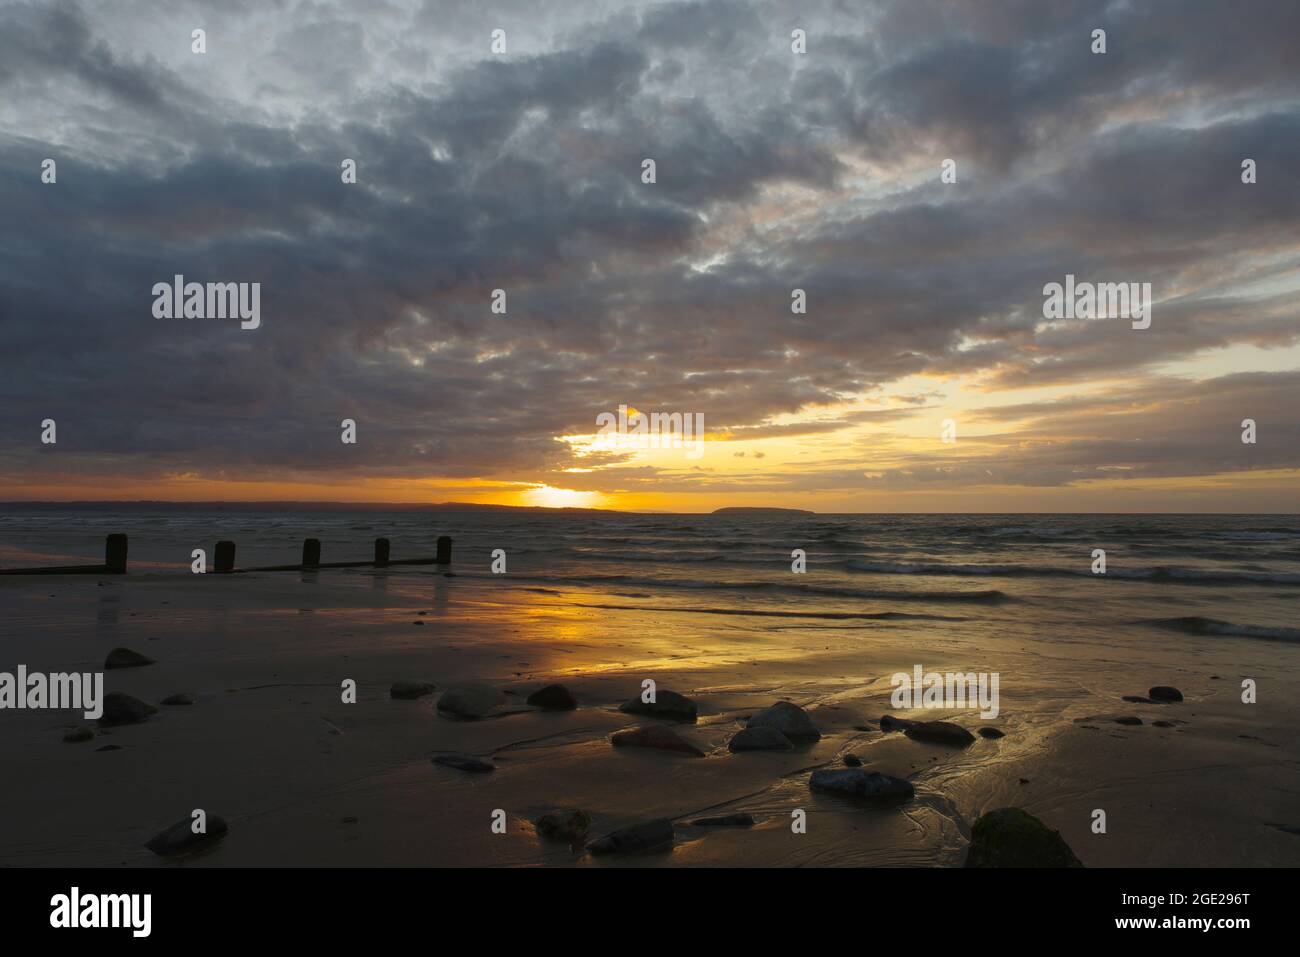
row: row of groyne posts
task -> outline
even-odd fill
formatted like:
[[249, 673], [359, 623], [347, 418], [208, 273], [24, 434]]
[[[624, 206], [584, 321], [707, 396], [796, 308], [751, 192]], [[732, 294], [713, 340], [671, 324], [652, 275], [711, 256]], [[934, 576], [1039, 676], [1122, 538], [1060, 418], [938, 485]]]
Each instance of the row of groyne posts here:
[[[327, 562], [321, 562], [321, 544], [318, 538], [304, 539], [301, 564], [295, 564], [241, 568], [235, 568], [236, 543], [226, 540], [216, 542], [211, 570], [215, 573], [235, 573], [313, 570], [317, 569], [366, 567], [383, 568], [394, 566], [429, 565], [449, 565], [451, 561], [452, 538], [441, 535], [436, 542], [436, 555], [432, 557], [394, 559], [390, 558], [390, 540], [384, 536], [374, 540], [374, 560]], [[125, 574], [127, 570], [128, 538], [126, 534], [117, 533], [106, 536], [105, 561], [101, 564], [4, 569], [0, 567], [0, 575], [114, 574]]]

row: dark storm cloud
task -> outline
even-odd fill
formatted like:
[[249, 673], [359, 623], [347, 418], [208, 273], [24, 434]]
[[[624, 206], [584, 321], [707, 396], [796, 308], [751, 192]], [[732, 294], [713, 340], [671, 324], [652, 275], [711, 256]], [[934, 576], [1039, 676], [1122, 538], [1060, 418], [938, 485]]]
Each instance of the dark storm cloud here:
[[[594, 431], [595, 415], [618, 406], [704, 412], [709, 429], [745, 437], [824, 434], [913, 411], [889, 409], [804, 425], [773, 425], [771, 418], [851, 398], [916, 373], [967, 374], [1007, 387], [1090, 381], [1236, 345], [1293, 346], [1298, 334], [1291, 287], [1274, 288], [1299, 261], [1300, 16], [1294, 3], [1224, 4], [987, 3], [814, 4], [805, 10], [738, 2], [609, 5], [473, 3], [229, 7], [223, 17], [148, 3], [116, 5], [113, 21], [95, 4], [13, 4], [0, 9], [0, 322], [5, 344], [0, 437], [7, 481], [50, 466], [49, 452], [35, 443], [41, 418], [58, 419], [60, 470], [284, 479], [296, 474], [529, 478], [576, 463], [559, 435]], [[1188, 436], [1130, 461], [1135, 444], [1071, 432], [1068, 441], [937, 472], [928, 465], [869, 478], [874, 483], [985, 480], [1050, 484], [1109, 464], [1155, 472], [1219, 467]], [[1042, 286], [1069, 273], [1104, 281], [1151, 281], [1158, 300], [1152, 329], [1134, 333], [1123, 323], [1043, 324]], [[263, 326], [152, 318], [150, 287], [179, 273], [194, 281], [261, 281]], [[832, 465], [763, 480], [775, 488], [864, 487], [863, 470]], [[1264, 405], [1292, 394], [1290, 381], [1261, 378], [1250, 400]], [[362, 445], [341, 447], [337, 422], [356, 418]], [[189, 54], [189, 29], [209, 30], [208, 59]], [[505, 27], [513, 52], [492, 57], [487, 35]], [[938, 184], [938, 161], [957, 158], [959, 184]], [[790, 29], [808, 30], [809, 55], [790, 54]], [[619, 482], [663, 481], [654, 469], [619, 471]], [[339, 183], [341, 158], [358, 160], [359, 184]], [[1240, 160], [1258, 160], [1259, 184], [1240, 184]], [[1089, 32], [1108, 29], [1109, 53], [1089, 53]], [[39, 182], [44, 157], [59, 160], [58, 185]], [[790, 290], [807, 290], [809, 315], [790, 313]], [[508, 290], [508, 315], [488, 312], [494, 288]], [[693, 489], [720, 482], [701, 469], [681, 481]], [[639, 181], [645, 157], [659, 164], [655, 186]]]

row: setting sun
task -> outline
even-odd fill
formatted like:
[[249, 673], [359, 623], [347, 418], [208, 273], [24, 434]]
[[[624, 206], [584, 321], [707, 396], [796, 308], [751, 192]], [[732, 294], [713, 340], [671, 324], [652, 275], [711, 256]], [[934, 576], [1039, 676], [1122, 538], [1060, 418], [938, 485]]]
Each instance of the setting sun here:
[[526, 505], [553, 508], [578, 507], [599, 507], [604, 497], [599, 493], [557, 488], [546, 485], [541, 485], [522, 494], [521, 498]]

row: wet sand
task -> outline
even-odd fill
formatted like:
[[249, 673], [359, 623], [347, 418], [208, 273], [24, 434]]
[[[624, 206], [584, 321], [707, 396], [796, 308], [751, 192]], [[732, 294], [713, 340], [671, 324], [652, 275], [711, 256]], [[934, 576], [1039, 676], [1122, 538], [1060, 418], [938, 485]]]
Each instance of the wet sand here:
[[[148, 723], [100, 730], [92, 742], [64, 744], [62, 734], [85, 720], [70, 712], [0, 711], [0, 756], [7, 782], [0, 803], [0, 864], [8, 866], [426, 866], [449, 865], [672, 866], [958, 866], [964, 858], [971, 825], [982, 811], [1020, 805], [1058, 830], [1086, 866], [1300, 865], [1299, 647], [1287, 643], [1154, 634], [1141, 642], [1086, 638], [1056, 643], [989, 628], [973, 634], [948, 621], [808, 621], [732, 615], [684, 615], [629, 599], [620, 603], [444, 576], [434, 571], [207, 576], [161, 573], [0, 580], [0, 670], [99, 671], [110, 648], [123, 645], [157, 659], [153, 666], [106, 672], [104, 687], [154, 702], [181, 691], [198, 697], [193, 706], [163, 707]], [[1002, 714], [986, 721], [972, 711], [908, 712], [889, 707], [889, 676], [918, 662], [933, 671], [1000, 671]], [[529, 822], [550, 809], [587, 809], [593, 838], [627, 824], [668, 816], [680, 826], [671, 851], [599, 858], [539, 837]], [[673, 727], [707, 757], [610, 746], [610, 733], [648, 722], [617, 710], [647, 678], [697, 701], [699, 721]], [[807, 708], [822, 740], [786, 753], [729, 753], [726, 743], [749, 715], [783, 698]], [[810, 769], [839, 766], [850, 751], [869, 769], [911, 780], [917, 797], [902, 806], [878, 807], [809, 791]], [[229, 836], [202, 854], [164, 861], [143, 847], [146, 840], [198, 807], [229, 821]], [[923, 743], [875, 728], [884, 713], [1001, 729], [1007, 736], [958, 748]], [[435, 708], [442, 689], [465, 680], [485, 681], [508, 692], [507, 713], [479, 721], [454, 720]], [[576, 712], [540, 712], [523, 704], [527, 694], [552, 681], [565, 684], [581, 702]], [[492, 759], [498, 770], [476, 775], [430, 763], [444, 751]], [[752, 812], [754, 828], [685, 827], [705, 813]], [[1177, 685], [1187, 700], [1166, 706], [1123, 702], [1157, 684]], [[416, 700], [392, 700], [388, 688], [397, 680], [434, 681], [439, 693]], [[1259, 704], [1239, 703], [1241, 677], [1259, 680]], [[357, 681], [359, 703], [341, 703], [341, 682]], [[1095, 808], [1107, 811], [1107, 834], [1089, 830]], [[793, 810], [807, 811], [807, 833], [791, 833]], [[507, 814], [506, 834], [492, 833], [492, 815]], [[1116, 725], [1116, 715], [1137, 715], [1141, 726]]]

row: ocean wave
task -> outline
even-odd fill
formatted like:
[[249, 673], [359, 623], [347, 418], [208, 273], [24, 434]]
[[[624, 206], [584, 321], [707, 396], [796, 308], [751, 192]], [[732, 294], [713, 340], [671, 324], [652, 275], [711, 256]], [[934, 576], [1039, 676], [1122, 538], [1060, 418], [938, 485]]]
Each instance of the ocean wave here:
[[1140, 623], [1199, 636], [1214, 636], [1247, 637], [1265, 640], [1293, 642], [1300, 641], [1300, 629], [1294, 628], [1246, 625], [1198, 616], [1185, 616], [1172, 618], [1147, 620]]
[[961, 603], [996, 604], [1013, 600], [1004, 592], [993, 589], [952, 591], [865, 589], [818, 585], [797, 585], [778, 582], [750, 581], [704, 581], [696, 579], [668, 579], [621, 575], [576, 575], [572, 576], [530, 576], [515, 580], [554, 585], [583, 586], [614, 586], [727, 592], [732, 591], [759, 592], [772, 595], [809, 596], [854, 600], [903, 601], [934, 603]]
[[[717, 615], [832, 620], [875, 620], [888, 621], [927, 620], [953, 622], [967, 621], [963, 617], [895, 612], [862, 613], [858, 612], [807, 612], [745, 608], [700, 607], [682, 607], [663, 606], [654, 608], [656, 612], [670, 612]], [[592, 603], [575, 603], [574, 607], [583, 607], [597, 609], [644, 611], [644, 606], [628, 606]]]
[[1259, 571], [1242, 571], [1180, 568], [1164, 566], [1142, 569], [1112, 567], [1105, 575], [1094, 576], [1086, 562], [1078, 569], [1043, 566], [1021, 565], [972, 564], [863, 562], [854, 560], [844, 563], [844, 567], [861, 573], [915, 575], [988, 577], [1100, 577], [1125, 580], [1181, 582], [1200, 584], [1249, 584], [1300, 585], [1300, 574]]

